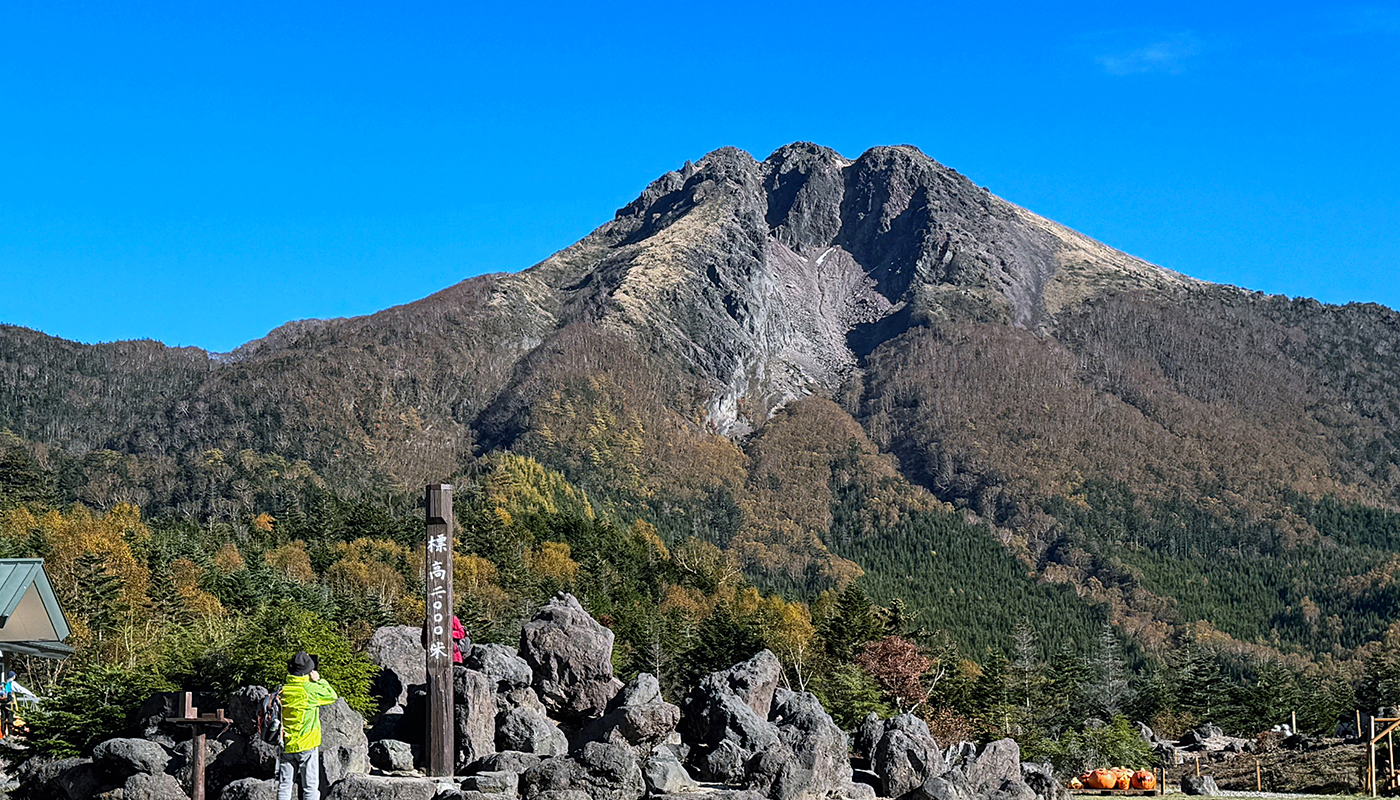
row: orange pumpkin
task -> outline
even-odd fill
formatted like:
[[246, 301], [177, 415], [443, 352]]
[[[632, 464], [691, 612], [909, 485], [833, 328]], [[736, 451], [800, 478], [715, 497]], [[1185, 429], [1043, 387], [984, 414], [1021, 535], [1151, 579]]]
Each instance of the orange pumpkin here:
[[1125, 772], [1121, 772], [1116, 774], [1115, 788], [1121, 790], [1125, 790], [1131, 787], [1131, 775]]
[[1088, 774], [1084, 780], [1084, 784], [1090, 788], [1095, 789], [1111, 789], [1115, 787], [1117, 783], [1116, 777], [1110, 770], [1102, 769], [1096, 769]]
[[1157, 782], [1156, 776], [1152, 772], [1145, 770], [1139, 770], [1132, 774], [1131, 783], [1132, 788], [1142, 790], [1152, 790], [1156, 788]]
[[1078, 777], [1072, 777], [1068, 782], [1068, 788], [1072, 790], [1077, 790], [1083, 788], [1083, 781]]

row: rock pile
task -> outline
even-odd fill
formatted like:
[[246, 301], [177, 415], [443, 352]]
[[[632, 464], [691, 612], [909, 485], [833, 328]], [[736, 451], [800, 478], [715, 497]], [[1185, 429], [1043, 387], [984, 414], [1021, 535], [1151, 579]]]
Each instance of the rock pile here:
[[[680, 707], [664, 700], [656, 677], [643, 673], [624, 686], [611, 672], [613, 633], [592, 618], [572, 595], [560, 594], [543, 607], [523, 629], [519, 651], [498, 645], [474, 645], [453, 672], [457, 778], [428, 778], [421, 775], [426, 714], [425, 660], [418, 629], [402, 626], [379, 629], [369, 642], [368, 654], [382, 669], [376, 686], [383, 703], [371, 725], [342, 701], [323, 709], [322, 792], [330, 800], [684, 800], [873, 800], [876, 796], [910, 800], [1058, 800], [1059, 788], [1044, 768], [1020, 762], [1019, 748], [1008, 739], [979, 750], [967, 742], [941, 749], [921, 720], [908, 714], [885, 720], [869, 717], [854, 734], [860, 769], [853, 769], [848, 739], [812, 694], [781, 688], [782, 668], [769, 651], [702, 679]], [[91, 758], [27, 762], [20, 772], [16, 800], [188, 800], [192, 779], [189, 735], [159, 725], [168, 700], [154, 697], [136, 738], [111, 739], [94, 748]], [[256, 714], [266, 687], [243, 687], [226, 704], [234, 724], [206, 742], [207, 796], [212, 800], [272, 800], [276, 751], [256, 739]]]

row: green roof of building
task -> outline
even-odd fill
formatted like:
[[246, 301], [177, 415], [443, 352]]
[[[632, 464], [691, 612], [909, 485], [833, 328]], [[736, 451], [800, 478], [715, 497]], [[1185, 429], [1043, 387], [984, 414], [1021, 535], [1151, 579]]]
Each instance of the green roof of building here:
[[72, 654], [73, 650], [63, 642], [71, 632], [65, 616], [44, 570], [42, 559], [0, 559], [0, 652], [25, 654], [51, 658], [61, 658]]

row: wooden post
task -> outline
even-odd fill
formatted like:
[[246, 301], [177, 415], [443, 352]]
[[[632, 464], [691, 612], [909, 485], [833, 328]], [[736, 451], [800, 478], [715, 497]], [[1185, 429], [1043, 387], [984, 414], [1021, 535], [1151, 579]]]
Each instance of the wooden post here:
[[192, 742], [192, 750], [193, 766], [191, 800], [205, 800], [206, 733], [203, 726], [195, 726]]
[[1293, 734], [1297, 734], [1298, 732], [1296, 720], [1296, 710], [1291, 713], [1291, 719], [1290, 732]]
[[1256, 791], [1262, 792], [1262, 773], [1259, 759], [1256, 756], [1255, 760], [1256, 764]]
[[427, 678], [429, 693], [429, 711], [427, 724], [428, 774], [434, 777], [452, 776], [454, 771], [455, 745], [453, 713], [453, 642], [452, 638], [453, 598], [452, 585], [454, 538], [453, 533], [452, 486], [448, 484], [427, 485], [426, 494], [426, 553], [425, 574], [427, 618], [425, 622], [427, 655]]
[[1355, 715], [1355, 725], [1356, 737], [1360, 739], [1361, 731], [1361, 719], [1360, 710], [1356, 708]]
[[1373, 716], [1370, 721], [1370, 735], [1368, 738], [1368, 765], [1367, 782], [1369, 786], [1371, 797], [1377, 796], [1377, 791], [1375, 771], [1375, 719]]
[[1200, 757], [1198, 753], [1195, 760], [1195, 776], [1200, 778]]
[[219, 709], [212, 715], [201, 715], [193, 704], [193, 694], [185, 691], [180, 697], [180, 716], [166, 719], [167, 723], [190, 727], [192, 732], [191, 749], [192, 767], [190, 800], [205, 800], [206, 786], [205, 770], [206, 766], [206, 750], [207, 732], [209, 728], [216, 727], [220, 730], [227, 730], [232, 721], [227, 717], [223, 709]]

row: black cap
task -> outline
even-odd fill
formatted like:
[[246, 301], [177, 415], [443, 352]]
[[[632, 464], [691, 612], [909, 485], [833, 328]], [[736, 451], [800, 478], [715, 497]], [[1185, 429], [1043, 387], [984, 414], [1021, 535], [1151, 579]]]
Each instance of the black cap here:
[[295, 654], [288, 663], [288, 673], [292, 676], [301, 676], [308, 675], [316, 668], [313, 659], [305, 651], [300, 651]]

